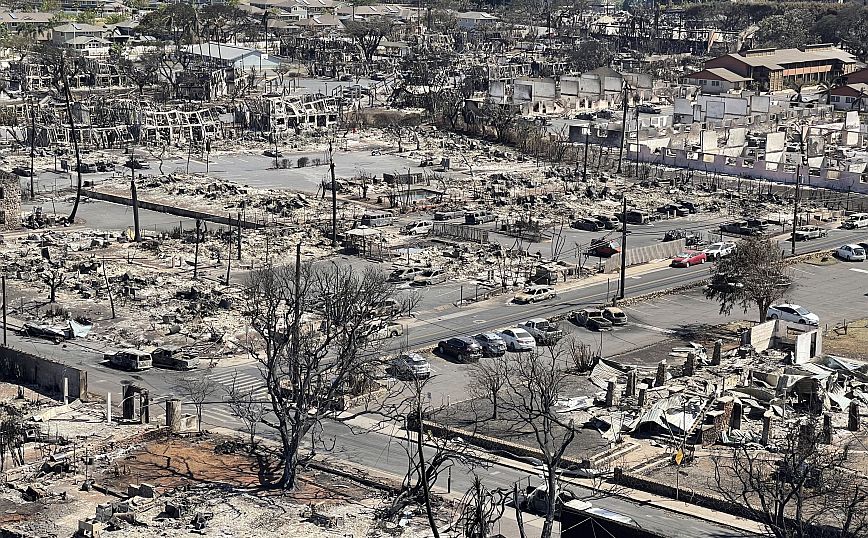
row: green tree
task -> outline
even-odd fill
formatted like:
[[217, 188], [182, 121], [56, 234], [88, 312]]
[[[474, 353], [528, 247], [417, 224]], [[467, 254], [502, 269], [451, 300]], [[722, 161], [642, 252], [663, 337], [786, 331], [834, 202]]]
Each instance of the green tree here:
[[96, 13], [91, 10], [87, 10], [78, 14], [75, 19], [77, 23], [88, 24], [94, 24], [96, 20]]
[[813, 26], [813, 17], [806, 10], [794, 9], [783, 13], [769, 16], [759, 22], [755, 40], [763, 47], [788, 48], [796, 48], [816, 42], [817, 36], [812, 32]]
[[753, 237], [740, 241], [732, 254], [719, 260], [711, 272], [710, 282], [705, 293], [707, 298], [717, 300], [720, 304], [720, 313], [729, 315], [735, 307], [742, 308], [745, 313], [752, 307], [757, 307], [758, 321], [765, 321], [767, 308], [783, 297], [792, 282], [784, 257], [776, 242], [763, 238]]

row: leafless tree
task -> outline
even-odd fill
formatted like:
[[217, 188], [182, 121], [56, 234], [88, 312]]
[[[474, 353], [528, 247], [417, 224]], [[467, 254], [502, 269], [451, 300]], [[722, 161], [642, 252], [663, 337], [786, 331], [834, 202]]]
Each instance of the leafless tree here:
[[706, 289], [706, 297], [719, 301], [721, 314], [729, 314], [737, 305], [746, 313], [751, 306], [758, 308], [758, 318], [760, 322], [765, 321], [768, 307], [784, 296], [792, 281], [783, 255], [776, 242], [769, 239], [752, 237], [739, 242], [733, 253], [726, 257], [719, 259], [711, 271], [710, 285]]
[[478, 475], [474, 475], [472, 485], [465, 495], [460, 504], [460, 511], [457, 523], [457, 529], [463, 538], [487, 538], [494, 535], [494, 527], [503, 514], [507, 498], [505, 491], [498, 489], [490, 490], [485, 487]]
[[50, 262], [42, 273], [41, 278], [42, 282], [48, 286], [49, 290], [49, 303], [55, 303], [57, 290], [61, 289], [65, 283], [67, 278], [67, 273], [63, 264], [59, 263]]
[[193, 404], [197, 414], [197, 429], [201, 432], [202, 422], [202, 411], [204, 403], [213, 395], [217, 392], [219, 388], [217, 384], [210, 376], [210, 372], [205, 371], [201, 371], [195, 374], [184, 376], [177, 380], [173, 388], [180, 395], [187, 399]]
[[576, 436], [576, 429], [572, 420], [565, 420], [555, 409], [557, 403], [566, 393], [567, 370], [562, 367], [563, 362], [559, 346], [553, 346], [541, 352], [520, 353], [510, 361], [509, 373], [506, 377], [506, 394], [501, 403], [502, 412], [516, 422], [516, 427], [529, 431], [534, 442], [540, 453], [546, 482], [546, 512], [540, 536], [546, 538], [552, 537], [553, 523], [559, 496], [558, 471], [562, 464], [565, 453]]
[[227, 388], [227, 393], [228, 403], [231, 413], [241, 421], [243, 430], [249, 437], [249, 449], [252, 451], [256, 449], [256, 435], [259, 426], [262, 422], [267, 413], [267, 407], [255, 394], [255, 389], [243, 389], [237, 385], [237, 376], [233, 376], [232, 384]]
[[[249, 350], [260, 363], [275, 420], [263, 422], [276, 430], [280, 438], [283, 458], [282, 474], [277, 484], [286, 489], [295, 487], [302, 439], [316, 432], [315, 426], [326, 418], [346, 420], [378, 404], [367, 396], [380, 385], [376, 380], [384, 367], [377, 351], [382, 345], [378, 325], [370, 320], [392, 319], [401, 312], [384, 312], [380, 305], [399, 296], [382, 272], [371, 268], [362, 271], [337, 264], [319, 266], [303, 263], [298, 266], [280, 266], [268, 267], [251, 273], [244, 295], [246, 316], [256, 335]], [[353, 413], [341, 412], [350, 398], [358, 402]], [[415, 298], [398, 302], [411, 309]]]
[[499, 400], [507, 382], [506, 378], [509, 373], [509, 366], [506, 358], [499, 358], [495, 357], [490, 360], [480, 361], [474, 364], [469, 373], [469, 382], [468, 391], [472, 397], [487, 400], [492, 406], [492, 413], [491, 417], [494, 421], [498, 419]]
[[426, 389], [429, 379], [410, 378], [404, 382], [402, 393], [404, 397], [383, 408], [383, 415], [390, 422], [404, 420], [408, 439], [400, 446], [405, 450], [408, 460], [408, 471], [401, 490], [383, 512], [383, 517], [389, 519], [402, 512], [408, 504], [421, 503], [425, 510], [431, 532], [435, 538], [440, 537], [440, 531], [435, 518], [434, 505], [436, 501], [432, 490], [439, 477], [458, 464], [471, 468], [479, 463], [469, 457], [468, 446], [453, 435], [431, 436], [426, 428], [425, 423], [429, 416], [435, 415], [441, 418], [451, 410], [446, 406], [433, 406]]
[[773, 454], [747, 446], [735, 447], [731, 452], [715, 458], [714, 489], [728, 501], [744, 508], [752, 518], [766, 525], [771, 536], [778, 538], [805, 538], [819, 536], [833, 536], [845, 538], [864, 536], [868, 533], [868, 480], [850, 456], [850, 444], [838, 445], [821, 444], [823, 433], [813, 428], [813, 418], [798, 421], [784, 429], [776, 442], [778, 450]]

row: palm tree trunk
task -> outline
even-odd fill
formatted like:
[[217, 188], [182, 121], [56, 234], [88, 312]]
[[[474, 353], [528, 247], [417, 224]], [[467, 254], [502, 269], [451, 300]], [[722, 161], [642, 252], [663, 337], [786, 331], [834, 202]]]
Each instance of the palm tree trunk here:
[[67, 114], [68, 114], [76, 161], [76, 173], [77, 177], [76, 190], [76, 196], [72, 210], [68, 219], [70, 223], [74, 223], [81, 197], [83, 184], [82, 180], [80, 151], [72, 108], [72, 97], [65, 65], [60, 67], [63, 69], [63, 76], [65, 103]]

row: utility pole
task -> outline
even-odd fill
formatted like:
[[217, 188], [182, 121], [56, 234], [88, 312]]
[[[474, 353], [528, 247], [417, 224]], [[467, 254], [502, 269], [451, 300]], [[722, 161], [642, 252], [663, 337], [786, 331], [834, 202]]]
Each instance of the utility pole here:
[[238, 212], [236, 216], [237, 232], [237, 259], [240, 261], [242, 258], [242, 213]]
[[583, 170], [583, 182], [587, 182], [588, 153], [589, 142], [590, 124], [586, 130], [585, 137], [584, 151]]
[[293, 303], [292, 345], [291, 356], [298, 353], [299, 341], [299, 334], [301, 310], [301, 299], [300, 295], [301, 283], [301, 241], [296, 246], [296, 258], [294, 278]]
[[628, 94], [628, 86], [626, 81], [623, 82], [623, 91], [622, 104], [623, 110], [622, 129], [622, 133], [618, 164], [617, 173], [622, 173], [622, 162], [627, 133], [627, 122], [628, 106], [627, 102]]
[[134, 241], [139, 243], [142, 239], [141, 236], [137, 192], [134, 175], [135, 173], [135, 163], [134, 148], [131, 152], [130, 160], [131, 178], [131, 194], [133, 210], [134, 226]]
[[331, 180], [332, 216], [332, 246], [337, 247], [337, 225], [336, 210], [337, 206], [336, 199], [336, 190], [335, 167], [333, 159], [333, 153], [332, 142], [329, 140], [329, 164]]
[[804, 158], [804, 138], [801, 131], [799, 135], [800, 137], [800, 155], [796, 170], [796, 176], [793, 211], [793, 219], [791, 241], [791, 255], [795, 256], [796, 252], [796, 231], [798, 223], [798, 212], [800, 193], [801, 170]]
[[31, 97], [30, 109], [31, 115], [31, 133], [30, 162], [30, 197], [32, 200], [35, 196], [35, 180], [34, 176], [35, 172], [35, 168], [34, 164], [35, 158], [35, 144], [36, 132], [35, 128], [36, 124], [36, 113], [32, 96]]
[[228, 237], [227, 260], [227, 269], [225, 282], [227, 287], [229, 286], [230, 282], [231, 260], [232, 258], [232, 248], [233, 244], [232, 229], [232, 217], [231, 210], [228, 214]]
[[201, 219], [196, 219], [195, 223], [196, 227], [195, 236], [194, 264], [193, 280], [196, 280], [198, 276], [198, 267], [199, 245], [200, 239]]
[[626, 254], [627, 232], [627, 203], [626, 194], [625, 192], [622, 198], [623, 203], [621, 220], [622, 222], [622, 233], [620, 259], [621, 263], [620, 272], [619, 299], [622, 300], [625, 298], [625, 286]]
[[2, 298], [3, 332], [3, 345], [6, 346], [7, 344], [7, 309], [6, 286], [6, 277], [5, 273], [2, 277]]

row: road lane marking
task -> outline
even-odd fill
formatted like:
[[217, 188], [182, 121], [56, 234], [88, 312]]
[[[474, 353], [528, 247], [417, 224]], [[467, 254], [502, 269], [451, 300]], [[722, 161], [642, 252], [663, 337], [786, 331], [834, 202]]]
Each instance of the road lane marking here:
[[643, 328], [651, 331], [658, 332], [662, 334], [666, 334], [668, 335], [675, 334], [675, 331], [654, 326], [641, 323], [634, 322], [630, 324], [635, 327]]
[[863, 273], [868, 273], [868, 270], [856, 268], [850, 268], [851, 272], [852, 271]]

